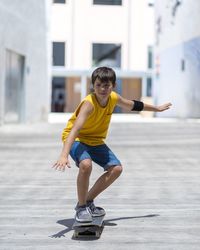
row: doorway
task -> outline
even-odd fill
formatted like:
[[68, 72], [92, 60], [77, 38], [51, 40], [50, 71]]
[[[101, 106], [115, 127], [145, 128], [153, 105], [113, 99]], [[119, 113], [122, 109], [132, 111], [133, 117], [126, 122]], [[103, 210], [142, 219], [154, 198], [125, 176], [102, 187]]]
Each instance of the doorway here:
[[17, 123], [22, 122], [23, 117], [24, 97], [24, 69], [25, 57], [10, 50], [6, 50], [6, 68], [5, 89], [5, 111], [4, 122], [7, 123]]

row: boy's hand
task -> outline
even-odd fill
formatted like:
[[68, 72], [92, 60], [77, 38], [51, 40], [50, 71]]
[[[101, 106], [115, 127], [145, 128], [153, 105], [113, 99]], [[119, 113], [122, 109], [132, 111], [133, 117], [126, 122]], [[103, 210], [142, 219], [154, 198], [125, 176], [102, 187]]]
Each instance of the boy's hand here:
[[167, 103], [162, 105], [161, 105], [157, 107], [157, 112], [161, 112], [169, 109], [171, 105], [172, 107], [172, 104], [171, 103]]
[[60, 157], [57, 162], [53, 165], [53, 168], [55, 168], [55, 170], [64, 171], [66, 166], [69, 168], [71, 168], [68, 158], [63, 156], [60, 156]]

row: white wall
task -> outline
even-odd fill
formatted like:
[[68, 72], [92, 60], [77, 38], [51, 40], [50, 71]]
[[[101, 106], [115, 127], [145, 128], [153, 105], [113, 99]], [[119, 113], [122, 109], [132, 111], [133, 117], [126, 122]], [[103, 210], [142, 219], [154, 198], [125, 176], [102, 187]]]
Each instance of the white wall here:
[[200, 118], [200, 87], [199, 83], [200, 75], [200, 32], [199, 28], [200, 18], [200, 2], [195, 0], [187, 1], [182, 1], [182, 5], [177, 10], [175, 18], [172, 17], [173, 1], [168, 1], [166, 0], [162, 1], [157, 0], [155, 9], [156, 15], [156, 19], [161, 18], [161, 29], [155, 55], [159, 58], [160, 64], [159, 68], [160, 74], [155, 80], [154, 96], [157, 104], [168, 101], [170, 101], [174, 104], [171, 110], [166, 112], [157, 114], [157, 116], [168, 116], [184, 118]]
[[92, 43], [122, 43], [122, 64], [122, 69], [127, 70], [146, 70], [147, 58], [147, 45], [152, 44], [154, 32], [153, 27], [152, 9], [148, 7], [146, 0], [123, 0], [123, 6], [93, 5], [91, 0], [67, 0], [67, 4], [52, 4], [52, 24], [51, 37], [52, 41], [66, 41], [66, 67], [73, 69], [89, 69], [92, 65]]
[[50, 69], [50, 48], [48, 39], [50, 39], [49, 34], [49, 26], [48, 19], [50, 8], [50, 2], [47, 0], [35, 0], [23, 1], [23, 5], [20, 0], [11, 1], [13, 0], [1, 0], [0, 3], [0, 68], [1, 75], [0, 80], [0, 120], [3, 124], [4, 109], [5, 73], [5, 55], [6, 49], [13, 51], [25, 57], [25, 78], [24, 83], [25, 87], [24, 106], [24, 112], [23, 116], [25, 122], [32, 122], [46, 120], [49, 112], [50, 104]]
[[200, 35], [200, 31], [198, 27], [200, 22], [200, 2], [195, 0], [185, 1], [183, 0], [181, 5], [177, 10], [175, 18], [171, 16], [174, 1], [165, 0], [159, 1], [161, 0], [155, 0], [155, 8], [156, 20], [160, 15], [162, 19], [161, 26], [160, 43], [156, 49], [163, 50], [169, 47], [176, 46], [176, 45], [189, 40]]

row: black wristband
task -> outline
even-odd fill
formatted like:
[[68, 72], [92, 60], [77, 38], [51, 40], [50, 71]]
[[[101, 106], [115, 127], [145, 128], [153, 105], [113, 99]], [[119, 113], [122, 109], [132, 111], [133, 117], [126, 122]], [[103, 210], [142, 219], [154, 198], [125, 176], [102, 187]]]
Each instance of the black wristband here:
[[133, 106], [132, 111], [142, 111], [144, 108], [144, 103], [140, 101], [134, 100], [133, 101]]

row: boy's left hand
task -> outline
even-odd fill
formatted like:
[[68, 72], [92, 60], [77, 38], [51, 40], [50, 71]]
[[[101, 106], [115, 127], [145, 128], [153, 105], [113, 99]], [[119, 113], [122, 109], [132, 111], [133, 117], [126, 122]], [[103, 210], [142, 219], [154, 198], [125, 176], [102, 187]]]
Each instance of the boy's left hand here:
[[169, 109], [172, 105], [171, 103], [168, 103], [161, 105], [157, 107], [157, 112], [161, 112]]

